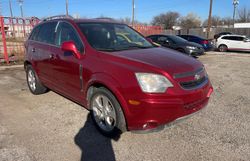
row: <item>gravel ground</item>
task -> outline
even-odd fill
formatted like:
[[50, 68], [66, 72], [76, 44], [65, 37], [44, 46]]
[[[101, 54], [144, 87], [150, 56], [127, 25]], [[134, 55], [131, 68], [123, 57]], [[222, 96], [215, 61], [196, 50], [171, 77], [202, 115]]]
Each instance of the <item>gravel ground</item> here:
[[28, 90], [25, 79], [25, 74], [22, 68], [0, 69], [0, 161], [75, 161], [79, 160], [88, 161], [111, 161], [115, 160], [122, 161], [194, 161], [199, 160], [210, 161], [250, 161], [250, 57], [243, 55], [231, 55], [233, 56], [224, 55], [208, 54], [199, 58], [205, 65], [210, 76], [214, 89], [209, 105], [201, 112], [189, 119], [156, 133], [143, 134], [125, 133], [115, 140], [111, 140], [100, 135], [96, 130], [88, 116], [88, 111], [74, 103], [53, 92], [37, 96], [32, 95]]

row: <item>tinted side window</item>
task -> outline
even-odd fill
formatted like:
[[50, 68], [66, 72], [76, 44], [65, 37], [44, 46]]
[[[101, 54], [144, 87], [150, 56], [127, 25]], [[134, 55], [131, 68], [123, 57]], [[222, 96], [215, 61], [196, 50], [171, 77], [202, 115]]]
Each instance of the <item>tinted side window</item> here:
[[164, 42], [168, 41], [167, 37], [163, 36], [159, 36], [161, 37], [158, 37], [158, 42]]
[[185, 35], [181, 36], [183, 39], [190, 40], [190, 37], [188, 35]]
[[222, 37], [222, 39], [227, 40], [233, 40], [231, 36], [226, 36]]
[[189, 37], [185, 35], [183, 35], [179, 36], [187, 40], [189, 39]]
[[38, 26], [34, 28], [31, 34], [29, 39], [31, 40], [35, 40], [36, 41], [40, 30], [40, 26]]
[[68, 41], [73, 41], [75, 44], [78, 50], [78, 51], [82, 53], [84, 49], [83, 45], [78, 35], [78, 34], [70, 24], [63, 22], [62, 21], [57, 29], [56, 45], [59, 46], [61, 46], [62, 43]]
[[226, 36], [221, 39], [223, 39], [237, 41], [243, 41], [244, 39], [244, 37], [236, 36]]
[[154, 42], [158, 41], [157, 40], [157, 37], [155, 36], [150, 36], [149, 38]]
[[37, 40], [38, 41], [50, 44], [55, 44], [55, 30], [57, 23], [58, 22], [48, 22], [50, 23], [46, 23], [41, 25], [39, 34]]
[[236, 41], [244, 41], [244, 37], [242, 37], [238, 36], [240, 37], [235, 37], [236, 39]]

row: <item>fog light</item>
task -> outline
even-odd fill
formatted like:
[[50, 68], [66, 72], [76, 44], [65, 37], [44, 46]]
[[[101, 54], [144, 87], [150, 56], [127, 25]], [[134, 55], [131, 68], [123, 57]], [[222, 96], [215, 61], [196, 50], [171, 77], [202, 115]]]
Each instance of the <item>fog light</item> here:
[[129, 100], [128, 102], [132, 105], [140, 105], [141, 103], [141, 102], [134, 100]]
[[150, 122], [148, 122], [143, 125], [143, 129], [152, 129], [157, 127], [158, 125], [158, 123], [154, 121]]

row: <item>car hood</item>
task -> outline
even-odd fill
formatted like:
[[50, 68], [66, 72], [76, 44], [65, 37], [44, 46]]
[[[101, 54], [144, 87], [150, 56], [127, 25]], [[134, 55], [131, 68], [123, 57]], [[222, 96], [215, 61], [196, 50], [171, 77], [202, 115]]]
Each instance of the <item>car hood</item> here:
[[174, 74], [187, 72], [194, 71], [202, 67], [202, 63], [195, 59], [173, 50], [159, 47], [155, 48], [146, 49], [130, 50], [122, 51], [114, 53], [120, 57], [122, 57], [128, 59], [146, 64], [157, 68], [166, 72], [171, 75], [175, 75]]

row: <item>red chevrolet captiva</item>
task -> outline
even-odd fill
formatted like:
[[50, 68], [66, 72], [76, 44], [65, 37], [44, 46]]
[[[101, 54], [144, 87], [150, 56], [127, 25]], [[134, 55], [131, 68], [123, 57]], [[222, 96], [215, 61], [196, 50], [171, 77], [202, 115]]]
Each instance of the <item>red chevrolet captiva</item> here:
[[55, 16], [46, 19], [35, 27], [29, 37], [25, 44], [26, 52], [26, 57], [24, 65], [26, 72], [28, 86], [31, 92], [35, 95], [45, 93], [50, 89], [79, 104], [89, 110], [96, 126], [104, 135], [113, 136], [118, 132], [133, 131], [141, 132], [158, 130], [163, 128], [166, 124], [190, 115], [202, 109], [208, 104], [209, 98], [213, 90], [207, 74], [202, 63], [195, 59], [184, 55], [171, 49], [156, 47], [147, 39], [127, 25], [116, 22], [109, 19], [74, 19], [69, 17], [59, 16]]

